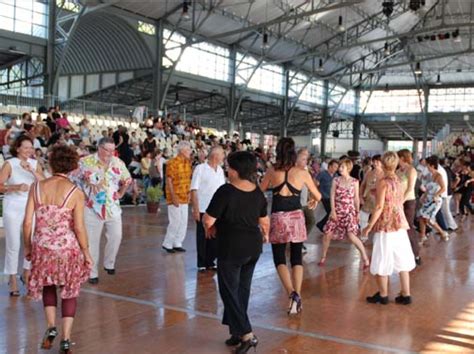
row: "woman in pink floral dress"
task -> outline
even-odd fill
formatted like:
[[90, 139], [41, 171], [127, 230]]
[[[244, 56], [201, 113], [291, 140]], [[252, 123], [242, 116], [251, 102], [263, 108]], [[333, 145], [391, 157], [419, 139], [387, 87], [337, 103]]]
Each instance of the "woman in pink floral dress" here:
[[[62, 313], [62, 340], [60, 345], [61, 353], [71, 353], [70, 335], [75, 314], [81, 283], [87, 281], [92, 263], [91, 257], [88, 250], [88, 242], [84, 222], [84, 195], [67, 179], [67, 174], [78, 167], [78, 156], [75, 150], [67, 146], [57, 146], [52, 151], [50, 157], [50, 165], [53, 172], [52, 177], [33, 185], [29, 194], [23, 227], [26, 258], [32, 262], [31, 273], [28, 284], [28, 295], [36, 300], [43, 299], [48, 328], [45, 334], [41, 345], [42, 349], [50, 349], [55, 338], [58, 334], [55, 323], [57, 300], [57, 286], [60, 290]], [[34, 235], [31, 241], [30, 237], [35, 219]]]
[[358, 180], [349, 176], [353, 166], [352, 160], [344, 159], [340, 163], [339, 172], [341, 176], [335, 178], [332, 185], [330, 198], [331, 204], [331, 213], [330, 218], [324, 228], [323, 245], [323, 252], [322, 257], [318, 265], [321, 266], [325, 265], [328, 250], [332, 239], [337, 240], [344, 240], [348, 238], [358, 249], [364, 261], [364, 270], [368, 270], [370, 262], [362, 242], [359, 237], [359, 187]]

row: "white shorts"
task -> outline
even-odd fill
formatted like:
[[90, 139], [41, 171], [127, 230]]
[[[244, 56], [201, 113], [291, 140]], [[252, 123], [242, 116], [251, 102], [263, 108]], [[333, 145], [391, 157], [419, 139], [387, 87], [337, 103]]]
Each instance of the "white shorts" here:
[[378, 232], [374, 234], [374, 242], [371, 262], [370, 271], [373, 275], [387, 276], [404, 271], [412, 271], [416, 266], [415, 259], [406, 230], [401, 229], [394, 232]]

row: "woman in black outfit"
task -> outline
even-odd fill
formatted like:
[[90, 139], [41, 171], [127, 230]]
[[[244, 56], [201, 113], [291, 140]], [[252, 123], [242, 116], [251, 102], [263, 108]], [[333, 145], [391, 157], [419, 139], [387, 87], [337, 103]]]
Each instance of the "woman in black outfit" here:
[[236, 350], [237, 354], [245, 353], [252, 347], [256, 347], [259, 341], [253, 334], [247, 311], [253, 272], [262, 250], [262, 243], [268, 241], [269, 219], [267, 215], [267, 204], [264, 194], [255, 184], [257, 162], [255, 156], [249, 152], [241, 151], [230, 154], [228, 158], [228, 175], [230, 183], [223, 185], [216, 191], [204, 216], [203, 221], [206, 232], [206, 237], [217, 237], [218, 276], [219, 290], [224, 306], [223, 324], [228, 325], [231, 336], [225, 343], [230, 346], [240, 345]]

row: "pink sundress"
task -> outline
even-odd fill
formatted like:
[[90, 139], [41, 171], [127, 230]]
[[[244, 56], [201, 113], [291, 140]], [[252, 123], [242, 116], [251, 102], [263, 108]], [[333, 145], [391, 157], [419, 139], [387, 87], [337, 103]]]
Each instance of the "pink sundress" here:
[[351, 178], [351, 182], [349, 187], [344, 186], [340, 183], [342, 177], [338, 177], [333, 180], [335, 184], [335, 209], [337, 217], [337, 221], [330, 218], [324, 228], [324, 233], [328, 233], [332, 234], [334, 240], [343, 240], [347, 238], [347, 234], [351, 233], [357, 236], [360, 234], [358, 219], [358, 215], [354, 205], [355, 191], [355, 186], [358, 182], [355, 178]]
[[35, 214], [35, 227], [32, 245], [31, 273], [28, 285], [28, 295], [36, 300], [41, 300], [43, 287], [54, 285], [59, 286], [61, 290], [60, 294], [62, 299], [76, 298], [79, 294], [81, 284], [89, 279], [90, 267], [85, 262], [85, 258], [75, 234], [74, 229], [73, 210], [65, 206], [77, 187], [72, 187], [61, 206], [53, 205], [43, 205], [40, 198], [39, 183], [34, 184]]

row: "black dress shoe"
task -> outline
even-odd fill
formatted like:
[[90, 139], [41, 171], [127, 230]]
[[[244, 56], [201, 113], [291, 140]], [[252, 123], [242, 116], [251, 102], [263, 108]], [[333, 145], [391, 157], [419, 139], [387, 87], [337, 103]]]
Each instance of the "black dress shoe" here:
[[172, 253], [170, 254], [177, 252], [173, 249], [164, 247], [163, 245], [162, 248], [162, 249], [166, 251], [168, 253]]
[[241, 338], [239, 336], [235, 336], [233, 334], [230, 338], [225, 341], [225, 344], [228, 346], [236, 346], [240, 344], [241, 342]]
[[387, 305], [389, 303], [389, 299], [388, 296], [382, 297], [381, 295], [380, 297], [380, 292], [378, 292], [372, 296], [366, 298], [366, 299], [368, 303], [372, 303], [374, 304], [379, 303], [383, 305]]
[[88, 281], [89, 283], [94, 285], [98, 284], [99, 280], [99, 278], [97, 277], [93, 278], [90, 278]]
[[412, 303], [411, 296], [404, 296], [401, 294], [395, 298], [395, 301], [397, 304], [408, 305]]
[[258, 341], [257, 337], [254, 336], [254, 337], [246, 341], [241, 341], [241, 342], [240, 346], [236, 348], [235, 353], [236, 354], [242, 354], [247, 353], [249, 349], [253, 347], [256, 351], [257, 344], [258, 346]]
[[416, 265], [421, 266], [422, 262], [421, 257], [417, 256], [419, 257], [415, 257], [415, 261]]
[[210, 265], [212, 266], [207, 266], [206, 269], [209, 270], [213, 271], [217, 271], [217, 266], [215, 265]]
[[180, 247], [175, 247], [172, 249], [176, 252], [186, 252], [186, 250], [184, 248]]
[[104, 270], [110, 275], [115, 275], [115, 269], [108, 269], [104, 267]]

